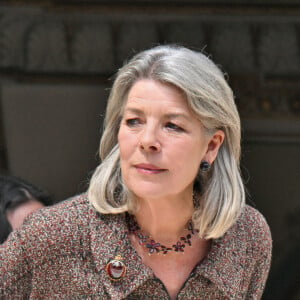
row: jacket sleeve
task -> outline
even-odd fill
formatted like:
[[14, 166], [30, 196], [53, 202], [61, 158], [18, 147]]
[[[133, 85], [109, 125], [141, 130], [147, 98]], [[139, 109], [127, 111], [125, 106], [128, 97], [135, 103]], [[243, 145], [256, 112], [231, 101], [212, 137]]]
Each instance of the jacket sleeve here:
[[8, 239], [4, 244], [0, 245], [0, 299], [24, 299], [29, 298], [31, 287], [31, 278], [30, 263], [26, 254], [27, 243], [31, 240], [27, 240], [27, 233], [20, 231], [15, 231], [10, 235]]
[[272, 255], [272, 240], [270, 230], [268, 225], [263, 217], [261, 216], [256, 232], [253, 237], [254, 237], [253, 243], [254, 247], [253, 254], [253, 258], [255, 262], [251, 277], [246, 299], [261, 299], [265, 286], [268, 276], [270, 268]]

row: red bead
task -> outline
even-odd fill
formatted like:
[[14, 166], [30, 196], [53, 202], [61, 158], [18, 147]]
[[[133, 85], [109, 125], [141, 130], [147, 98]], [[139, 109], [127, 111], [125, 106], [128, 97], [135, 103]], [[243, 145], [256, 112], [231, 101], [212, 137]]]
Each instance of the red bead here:
[[122, 262], [122, 258], [119, 256], [117, 256], [106, 265], [106, 271], [109, 276], [111, 280], [119, 280], [123, 277], [125, 276], [126, 271], [126, 267], [124, 263]]

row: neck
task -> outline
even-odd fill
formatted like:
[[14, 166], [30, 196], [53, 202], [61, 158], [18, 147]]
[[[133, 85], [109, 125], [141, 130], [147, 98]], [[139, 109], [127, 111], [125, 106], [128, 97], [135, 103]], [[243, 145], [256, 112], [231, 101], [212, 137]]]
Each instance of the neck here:
[[139, 208], [135, 216], [138, 223], [142, 230], [148, 234], [154, 239], [163, 242], [175, 241], [184, 231], [188, 222], [191, 218], [194, 210], [193, 204], [192, 193], [188, 193], [190, 194], [173, 197], [167, 197], [163, 199], [138, 199]]

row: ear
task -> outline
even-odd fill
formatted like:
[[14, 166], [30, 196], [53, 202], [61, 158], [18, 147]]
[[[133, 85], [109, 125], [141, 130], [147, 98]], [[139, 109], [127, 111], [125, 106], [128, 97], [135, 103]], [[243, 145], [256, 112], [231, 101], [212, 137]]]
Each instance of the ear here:
[[225, 138], [225, 134], [224, 131], [220, 130], [219, 130], [215, 132], [214, 135], [209, 138], [208, 146], [207, 147], [207, 151], [204, 158], [207, 162], [208, 161], [211, 165], [216, 158], [219, 150], [219, 149], [223, 142]]

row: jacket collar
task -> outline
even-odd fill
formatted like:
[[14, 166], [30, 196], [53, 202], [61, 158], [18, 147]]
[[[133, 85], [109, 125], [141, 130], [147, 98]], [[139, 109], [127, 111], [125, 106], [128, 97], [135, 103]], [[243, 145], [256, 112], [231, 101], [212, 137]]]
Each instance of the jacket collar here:
[[[92, 219], [90, 226], [91, 226], [91, 250], [97, 270], [101, 277], [101, 281], [104, 285], [111, 299], [123, 299], [150, 278], [154, 276], [152, 270], [143, 264], [141, 259], [132, 246], [128, 234], [127, 225], [125, 219], [125, 214], [109, 215], [101, 215], [96, 213], [97, 217]], [[106, 271], [106, 266], [109, 261], [115, 258], [116, 255], [120, 255], [124, 259], [122, 260], [126, 267], [126, 275], [117, 281], [111, 280]]]
[[[150, 278], [154, 277], [153, 271], [148, 267], [143, 264], [140, 257], [132, 246], [128, 234], [127, 225], [125, 219], [125, 214], [107, 215], [102, 215], [95, 212], [96, 216], [91, 221], [91, 249], [97, 271], [101, 275], [101, 280], [110, 296], [111, 299], [121, 299], [126, 297]], [[237, 222], [223, 237], [213, 240], [210, 251], [207, 256], [195, 269], [196, 275], [204, 276], [212, 282], [226, 295], [234, 299], [238, 294], [241, 281], [244, 273], [247, 254], [246, 236], [246, 231], [241, 222]], [[109, 277], [105, 269], [107, 264], [110, 260], [115, 258], [116, 255], [121, 255], [126, 268], [126, 273], [124, 277], [118, 281], [112, 281]]]

